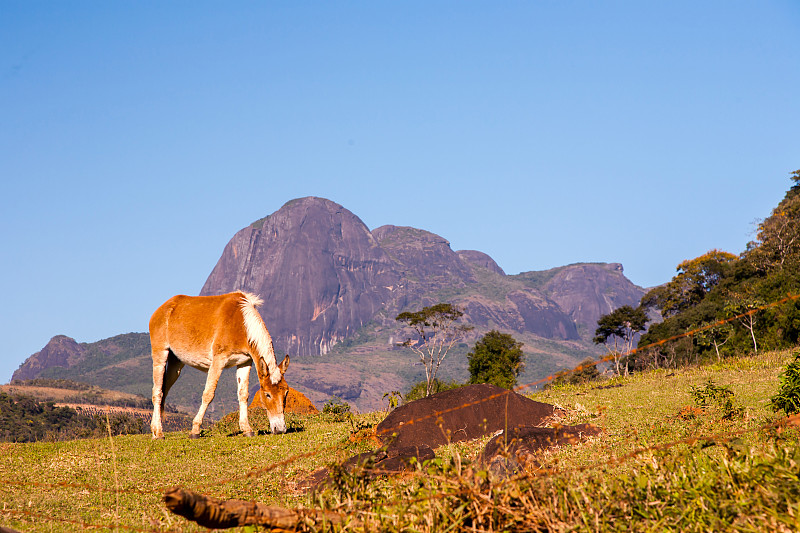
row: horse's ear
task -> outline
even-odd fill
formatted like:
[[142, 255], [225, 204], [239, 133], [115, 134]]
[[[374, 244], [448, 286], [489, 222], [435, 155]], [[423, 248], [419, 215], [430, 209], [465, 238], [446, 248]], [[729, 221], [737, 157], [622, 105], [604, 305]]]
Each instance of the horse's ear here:
[[285, 374], [286, 371], [288, 367], [290, 360], [289, 356], [287, 354], [282, 362], [279, 366], [280, 370], [281, 370], [281, 374]]
[[259, 375], [265, 376], [269, 376], [269, 369], [264, 358], [259, 358], [258, 360], [258, 364], [259, 366], [258, 371]]

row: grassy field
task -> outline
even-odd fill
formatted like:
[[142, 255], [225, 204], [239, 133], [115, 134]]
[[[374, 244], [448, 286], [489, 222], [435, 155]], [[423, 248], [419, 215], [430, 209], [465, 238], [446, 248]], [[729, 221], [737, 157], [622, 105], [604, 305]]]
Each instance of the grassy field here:
[[[26, 532], [99, 530], [140, 531], [206, 531], [166, 510], [161, 502], [165, 490], [176, 485], [221, 498], [233, 498], [289, 507], [326, 507], [367, 521], [373, 530], [588, 531], [800, 531], [800, 465], [796, 429], [773, 426], [780, 417], [771, 412], [767, 400], [778, 390], [778, 375], [793, 355], [789, 352], [775, 352], [676, 371], [657, 371], [580, 386], [570, 386], [534, 393], [533, 398], [562, 408], [561, 424], [593, 423], [606, 432], [583, 443], [550, 449], [539, 456], [537, 465], [511, 481], [492, 480], [472, 465], [487, 438], [438, 448], [436, 462], [420, 468], [420, 474], [368, 483], [357, 474], [341, 479], [336, 489], [313, 499], [297, 490], [296, 484], [315, 469], [374, 447], [369, 439], [352, 439], [353, 430], [379, 422], [383, 413], [360, 415], [350, 421], [335, 422], [327, 415], [290, 418], [291, 432], [284, 435], [267, 435], [268, 421], [255, 412], [250, 420], [261, 434], [251, 440], [234, 434], [231, 426], [221, 423], [208, 430], [204, 439], [189, 440], [186, 433], [170, 433], [165, 440], [153, 441], [146, 435], [52, 443], [0, 444], [0, 523]], [[728, 405], [699, 407], [691, 391], [708, 391], [721, 386], [733, 391]]]

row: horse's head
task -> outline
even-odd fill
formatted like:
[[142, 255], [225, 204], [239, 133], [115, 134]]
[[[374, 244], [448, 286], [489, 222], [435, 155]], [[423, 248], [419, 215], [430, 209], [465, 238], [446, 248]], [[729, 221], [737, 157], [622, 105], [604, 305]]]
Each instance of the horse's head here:
[[276, 385], [271, 382], [269, 371], [263, 359], [259, 359], [262, 366], [258, 371], [258, 375], [270, 423], [271, 432], [275, 434], [286, 433], [286, 427], [284, 415], [284, 410], [289, 388], [284, 376], [289, 364], [289, 356], [287, 355], [279, 366], [281, 374], [281, 379]]

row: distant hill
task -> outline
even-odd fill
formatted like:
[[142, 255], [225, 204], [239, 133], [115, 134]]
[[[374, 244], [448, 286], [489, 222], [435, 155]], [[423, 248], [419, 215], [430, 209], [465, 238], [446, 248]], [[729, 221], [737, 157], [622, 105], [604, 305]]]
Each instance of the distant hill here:
[[127, 393], [117, 390], [111, 390], [88, 384], [64, 379], [58, 379], [37, 378], [30, 380], [15, 380], [9, 385], [0, 385], [0, 391], [10, 395], [19, 395], [32, 397], [38, 401], [49, 401], [59, 404], [76, 404], [137, 409], [148, 409], [152, 407], [150, 399], [140, 395]]
[[[395, 346], [400, 339], [396, 314], [440, 302], [451, 302], [465, 310], [464, 320], [476, 328], [448, 358], [441, 371], [444, 378], [465, 380], [468, 375], [465, 354], [477, 338], [492, 328], [508, 332], [524, 344], [527, 360], [522, 380], [534, 380], [600, 352], [590, 341], [599, 317], [622, 305], [637, 305], [645, 291], [625, 278], [621, 264], [579, 263], [545, 271], [506, 275], [491, 257], [479, 251], [453, 251], [446, 239], [422, 229], [386, 225], [370, 231], [358, 217], [340, 205], [322, 198], [308, 197], [290, 201], [274, 213], [235, 233], [200, 292], [206, 295], [242, 290], [259, 294], [265, 303], [260, 311], [274, 339], [277, 352], [293, 356], [286, 380], [320, 406], [334, 394], [364, 411], [383, 407], [383, 393], [406, 389], [425, 374], [410, 351]], [[13, 378], [64, 377], [138, 394], [150, 396], [151, 378], [148, 335], [132, 333], [85, 345], [64, 336], [54, 337], [47, 346], [24, 362]], [[187, 410], [197, 407], [205, 374], [187, 370], [170, 393], [170, 401]], [[232, 374], [222, 378], [216, 401], [216, 417], [236, 408]]]
[[[63, 403], [79, 403], [65, 401], [64, 397], [85, 395], [82, 391], [65, 388], [32, 385], [29, 380], [67, 380], [85, 384], [99, 396], [96, 405], [106, 405], [109, 400], [143, 398], [151, 410], [152, 368], [148, 333], [127, 333], [92, 343], [78, 343], [72, 338], [61, 335], [52, 338], [44, 348], [27, 359], [13, 375], [11, 384], [2, 387], [3, 392], [25, 394], [41, 400], [50, 400]], [[187, 367], [169, 394], [168, 403], [185, 412], [194, 414], [200, 404], [200, 397], [205, 381], [205, 373]], [[234, 377], [226, 371], [218, 389], [218, 400], [212, 404], [209, 415], [213, 418], [219, 418], [228, 412], [220, 408], [232, 410], [237, 407]], [[119, 391], [116, 396], [109, 396], [110, 391]]]

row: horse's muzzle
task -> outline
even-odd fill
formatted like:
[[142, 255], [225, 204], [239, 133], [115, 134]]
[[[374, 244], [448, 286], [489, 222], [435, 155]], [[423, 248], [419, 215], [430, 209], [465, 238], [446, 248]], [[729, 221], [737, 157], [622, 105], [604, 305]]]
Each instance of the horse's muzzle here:
[[269, 417], [270, 423], [270, 429], [273, 434], [282, 434], [286, 432], [286, 428], [285, 419], [282, 413], [279, 417]]

